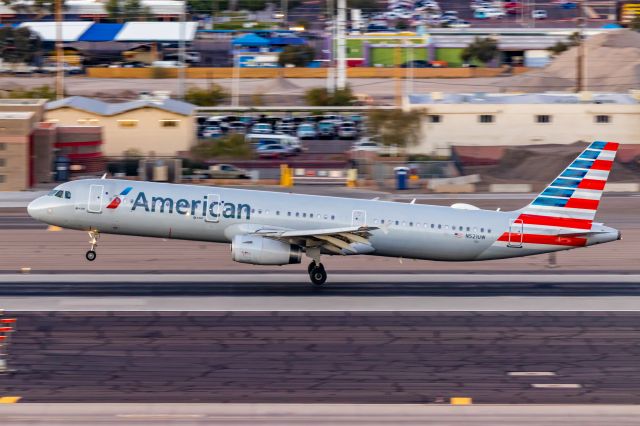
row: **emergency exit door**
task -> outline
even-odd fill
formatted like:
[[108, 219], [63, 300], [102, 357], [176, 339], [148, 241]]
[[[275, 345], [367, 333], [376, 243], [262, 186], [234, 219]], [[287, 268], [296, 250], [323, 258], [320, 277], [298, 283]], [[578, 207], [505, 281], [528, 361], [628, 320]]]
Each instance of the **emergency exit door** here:
[[358, 227], [367, 225], [366, 224], [366, 212], [362, 210], [353, 210], [352, 213], [352, 226], [358, 226]]

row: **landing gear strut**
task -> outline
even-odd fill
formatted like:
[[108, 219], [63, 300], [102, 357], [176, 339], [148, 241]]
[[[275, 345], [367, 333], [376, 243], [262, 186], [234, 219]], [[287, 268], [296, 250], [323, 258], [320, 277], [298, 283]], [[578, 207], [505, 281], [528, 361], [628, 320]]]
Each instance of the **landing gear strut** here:
[[91, 248], [90, 246], [90, 250], [87, 251], [85, 256], [88, 261], [93, 261], [96, 259], [97, 255], [95, 248], [97, 246], [99, 237], [99, 233], [96, 229], [96, 231], [89, 231], [90, 242]]

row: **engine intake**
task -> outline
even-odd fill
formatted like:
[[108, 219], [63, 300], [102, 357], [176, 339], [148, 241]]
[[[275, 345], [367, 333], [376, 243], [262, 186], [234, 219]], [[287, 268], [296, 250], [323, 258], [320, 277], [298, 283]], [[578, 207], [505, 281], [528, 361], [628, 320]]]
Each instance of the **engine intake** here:
[[249, 235], [238, 235], [233, 238], [231, 246], [232, 258], [235, 262], [260, 265], [277, 265], [296, 264], [301, 263], [302, 255], [302, 250], [299, 246], [285, 243], [280, 241], [262, 237]]

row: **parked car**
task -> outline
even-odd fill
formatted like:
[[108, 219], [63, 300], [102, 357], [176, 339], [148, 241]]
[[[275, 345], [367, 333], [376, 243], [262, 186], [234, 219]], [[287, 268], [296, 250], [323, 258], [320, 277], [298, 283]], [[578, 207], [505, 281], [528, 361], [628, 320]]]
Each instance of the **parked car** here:
[[548, 18], [548, 14], [546, 10], [533, 10], [532, 13], [532, 18], [535, 19], [546, 19]]
[[245, 179], [250, 178], [249, 172], [247, 170], [228, 164], [219, 164], [210, 166], [207, 173], [211, 179]]
[[355, 139], [357, 136], [357, 130], [355, 126], [355, 123], [351, 122], [343, 122], [338, 128], [338, 137], [341, 139]]
[[431, 63], [429, 61], [423, 60], [414, 60], [412, 61], [408, 61], [401, 65], [402, 68], [428, 68], [432, 67]]
[[454, 28], [466, 28], [470, 27], [470, 23], [467, 21], [458, 19], [458, 20], [451, 21], [447, 23], [446, 24], [447, 27]]
[[218, 136], [220, 136], [224, 133], [222, 129], [218, 126], [206, 126], [202, 132], [202, 137], [205, 138], [214, 138]]
[[317, 137], [317, 133], [316, 129], [314, 125], [310, 123], [305, 123], [300, 125], [299, 125], [296, 133], [298, 138], [303, 139], [314, 139]]
[[252, 133], [263, 134], [269, 134], [273, 132], [271, 124], [267, 123], [257, 123], [255, 124], [254, 124], [251, 131]]
[[335, 137], [335, 125], [332, 121], [324, 120], [318, 123], [318, 137], [321, 139], [329, 139]]
[[268, 145], [263, 145], [258, 147], [256, 151], [259, 158], [281, 158], [292, 155], [292, 153], [290, 149], [282, 145], [278, 144], [270, 144]]
[[474, 19], [490, 19], [495, 18], [500, 19], [506, 16], [505, 12], [500, 9], [494, 8], [478, 8], [474, 13]]
[[235, 121], [230, 123], [229, 124], [229, 131], [233, 133], [238, 133], [242, 134], [246, 133], [246, 124], [240, 121]]
[[379, 144], [372, 140], [368, 138], [364, 138], [359, 141], [353, 144], [351, 150], [353, 152], [361, 151], [372, 152], [380, 152], [382, 148]]

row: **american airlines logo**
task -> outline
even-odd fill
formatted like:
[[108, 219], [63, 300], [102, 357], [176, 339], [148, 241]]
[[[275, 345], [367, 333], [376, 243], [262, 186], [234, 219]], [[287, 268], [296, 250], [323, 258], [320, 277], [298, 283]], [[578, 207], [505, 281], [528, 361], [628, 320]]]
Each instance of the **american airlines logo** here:
[[169, 197], [152, 196], [149, 200], [144, 192], [139, 192], [131, 208], [131, 212], [141, 208], [146, 212], [156, 213], [154, 212], [164, 213], [207, 217], [216, 218], [220, 217], [234, 219], [243, 219], [250, 220], [251, 208], [250, 204], [228, 202], [215, 200], [209, 200], [206, 195], [201, 199], [188, 199], [182, 198], [175, 200]]
[[127, 195], [132, 189], [132, 187], [127, 187], [117, 196], [109, 203], [106, 208], [111, 209], [115, 209], [120, 205], [122, 201], [121, 197], [123, 197]]

